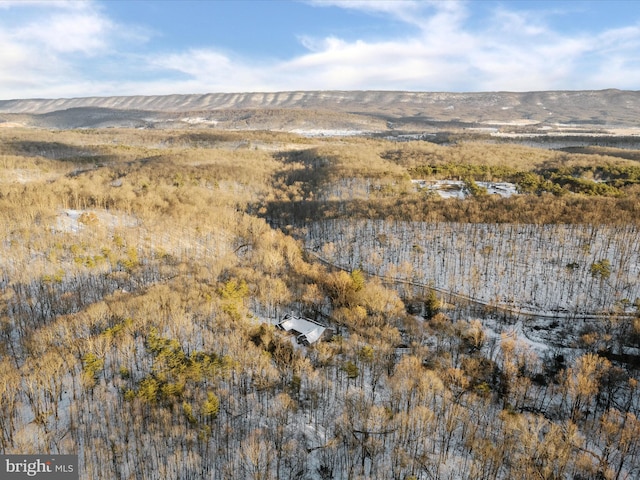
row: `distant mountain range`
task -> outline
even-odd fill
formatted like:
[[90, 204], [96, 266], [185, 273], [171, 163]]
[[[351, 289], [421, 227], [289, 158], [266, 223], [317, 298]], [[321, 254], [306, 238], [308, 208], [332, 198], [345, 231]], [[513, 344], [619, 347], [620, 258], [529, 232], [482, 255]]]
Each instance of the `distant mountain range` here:
[[166, 127], [210, 127], [240, 129], [265, 129], [304, 132], [424, 132], [458, 129], [510, 133], [548, 133], [552, 131], [571, 133], [609, 132], [613, 134], [640, 135], [640, 91], [601, 90], [597, 91], [573, 91], [454, 93], [374, 91], [308, 91], [265, 93], [223, 93], [155, 96], [126, 96], [59, 99], [0, 100], [0, 126], [19, 125], [49, 128], [93, 128], [116, 127], [159, 128]]

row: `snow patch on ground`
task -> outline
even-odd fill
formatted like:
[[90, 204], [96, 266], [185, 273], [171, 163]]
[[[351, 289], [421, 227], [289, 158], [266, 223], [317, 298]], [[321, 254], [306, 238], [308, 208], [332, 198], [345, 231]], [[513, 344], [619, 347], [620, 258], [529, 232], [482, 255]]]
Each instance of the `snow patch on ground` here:
[[[509, 121], [489, 120], [480, 123], [490, 125], [511, 126], [526, 126], [539, 124], [540, 122], [537, 120], [520, 119], [518, 120]], [[513, 108], [511, 107], [502, 107], [503, 110]]]
[[188, 117], [184, 118], [181, 118], [180, 121], [192, 125], [202, 124], [211, 125], [216, 125], [219, 123], [218, 120], [213, 119], [209, 119], [202, 117]]
[[298, 129], [289, 130], [292, 133], [298, 134], [302, 136], [311, 138], [316, 137], [331, 137], [350, 136], [354, 136], [367, 134], [367, 132], [361, 130], [339, 129]]
[[584, 131], [584, 127], [573, 127], [566, 125], [561, 127], [563, 129], [556, 131], [550, 131], [548, 130], [543, 133], [504, 132], [498, 131], [490, 134], [494, 137], [509, 138], [534, 138], [557, 137], [600, 137], [623, 136], [640, 136], [640, 128], [607, 128], [597, 132], [593, 131]]
[[76, 233], [80, 231], [90, 224], [98, 224], [112, 228], [117, 227], [129, 227], [136, 226], [137, 222], [135, 218], [121, 213], [115, 214], [105, 211], [89, 210], [63, 209], [59, 215], [57, 220], [55, 230]]
[[24, 184], [40, 180], [49, 180], [55, 178], [56, 174], [46, 173], [33, 169], [24, 169], [18, 168], [16, 169], [8, 169], [0, 171], [0, 183], [17, 183]]
[[[443, 198], [450, 198], [465, 199], [471, 194], [463, 181], [449, 180], [426, 181], [424, 180], [412, 180], [418, 189], [424, 189], [436, 193]], [[494, 194], [506, 198], [518, 194], [516, 185], [509, 182], [475, 182], [478, 186], [485, 188], [488, 194]]]

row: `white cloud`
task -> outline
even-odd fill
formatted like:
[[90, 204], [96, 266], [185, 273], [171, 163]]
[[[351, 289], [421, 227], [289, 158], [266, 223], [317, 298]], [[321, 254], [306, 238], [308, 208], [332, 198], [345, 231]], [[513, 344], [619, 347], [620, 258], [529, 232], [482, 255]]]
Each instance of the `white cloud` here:
[[197, 78], [203, 79], [227, 75], [231, 72], [229, 71], [239, 67], [233, 65], [231, 60], [223, 54], [212, 50], [196, 49], [181, 53], [177, 53], [166, 55], [161, 55], [151, 59], [150, 63], [162, 69], [173, 70]]
[[[420, 32], [411, 38], [385, 42], [343, 41], [337, 38], [326, 39], [324, 49], [321, 41], [307, 38], [305, 44], [313, 47], [308, 55], [290, 61], [292, 68], [300, 66], [313, 69], [313, 79], [321, 78], [328, 84], [346, 84], [348, 88], [366, 88], [374, 78], [379, 88], [403, 88], [415, 90], [531, 90], [585, 88], [636, 88], [640, 78], [634, 75], [630, 64], [626, 76], [624, 65], [636, 58], [640, 45], [640, 30], [634, 27], [603, 31], [599, 34], [580, 34], [569, 36], [551, 28], [545, 21], [545, 16], [564, 12], [539, 12], [514, 11], [502, 6], [495, 9], [482, 27], [472, 28], [467, 21], [471, 14], [468, 3], [450, 1], [428, 2], [426, 6], [421, 2], [401, 2], [333, 1], [313, 3], [320, 6], [339, 5], [353, 9], [387, 11], [400, 19], [412, 18], [407, 23], [420, 26]], [[607, 80], [598, 71], [606, 67], [612, 74]], [[617, 70], [604, 66], [614, 59]]]
[[[11, 97], [73, 96], [90, 95], [105, 88], [102, 80], [95, 77], [95, 69], [89, 70], [85, 61], [117, 55], [124, 42], [130, 46], [146, 42], [147, 36], [145, 29], [115, 24], [104, 12], [100, 5], [92, 1], [41, 1], [12, 1], [2, 0], [0, 4], [0, 9], [6, 12], [0, 18], [0, 91], [15, 92]], [[122, 66], [126, 76], [126, 64]]]
[[87, 55], [96, 55], [108, 49], [110, 41], [110, 35], [114, 29], [113, 24], [97, 12], [82, 12], [66, 12], [53, 14], [48, 18], [46, 23], [40, 22], [34, 22], [13, 31], [13, 36], [16, 42], [28, 44], [37, 44], [41, 47], [54, 52], [65, 53], [77, 52]]
[[[388, 16], [406, 23], [420, 25], [419, 19], [422, 12], [434, 2], [428, 1], [400, 0], [378, 0], [374, 1], [368, 0], [311, 0], [308, 4], [320, 7], [338, 7], [344, 9], [361, 11], [370, 14]], [[450, 2], [441, 2], [445, 4]]]
[[274, 65], [266, 65], [261, 68], [257, 63], [233, 58], [229, 55], [212, 49], [193, 49], [188, 51], [163, 55], [154, 55], [148, 59], [149, 65], [157, 70], [159, 75], [167, 71], [179, 74], [181, 79], [171, 81], [183, 93], [189, 92], [188, 88], [196, 88], [195, 94], [214, 91], [233, 91], [248, 90], [252, 91], [265, 90], [265, 85], [274, 85], [269, 76], [269, 72], [274, 69]]
[[395, 18], [402, 18], [409, 10], [414, 14], [411, 23], [421, 27], [412, 37], [383, 41], [347, 40], [334, 36], [323, 38], [301, 37], [301, 42], [308, 49], [307, 53], [288, 60], [259, 65], [212, 50], [194, 50], [166, 56], [153, 62], [155, 66], [181, 72], [187, 78], [172, 85], [182, 91], [248, 91], [332, 89], [481, 90], [532, 90], [586, 88], [636, 88], [638, 77], [632, 82], [625, 76], [624, 59], [617, 60], [608, 80], [596, 69], [579, 70], [585, 60], [609, 56], [607, 49], [620, 50], [623, 44], [633, 44], [640, 39], [638, 29], [631, 28], [603, 32], [600, 36], [564, 36], [548, 27], [536, 16], [507, 11], [502, 7], [484, 29], [472, 30], [464, 25], [469, 13], [460, 2], [435, 2], [426, 8], [420, 2], [320, 2], [322, 3], [379, 12], [394, 12]]
[[69, 9], [76, 10], [80, 8], [85, 8], [89, 3], [88, 1], [68, 0], [2, 0], [0, 3], [0, 9], [7, 10], [11, 8], [24, 8], [43, 7], [50, 8]]
[[[404, 34], [392, 38], [348, 40], [337, 35], [320, 38], [302, 35], [298, 39], [307, 50], [304, 54], [284, 60], [246, 58], [215, 46], [139, 54], [135, 47], [150, 36], [143, 27], [117, 24], [96, 2], [58, 1], [12, 2], [0, 0], [0, 10], [18, 9], [31, 12], [30, 21], [11, 23], [0, 20], [0, 92], [12, 92], [11, 97], [40, 97], [136, 94], [201, 93], [220, 91], [263, 91], [329, 89], [365, 89], [447, 91], [576, 89], [585, 88], [636, 88], [640, 81], [640, 29], [639, 25], [570, 35], [551, 27], [544, 12], [517, 12], [514, 6], [505, 2], [477, 22], [472, 3], [452, 1], [369, 1], [352, 0], [314, 1], [310, 5], [321, 8], [330, 6], [354, 10], [404, 23], [409, 27]], [[118, 64], [109, 75], [99, 77], [83, 62]], [[135, 80], [142, 71], [144, 79]]]

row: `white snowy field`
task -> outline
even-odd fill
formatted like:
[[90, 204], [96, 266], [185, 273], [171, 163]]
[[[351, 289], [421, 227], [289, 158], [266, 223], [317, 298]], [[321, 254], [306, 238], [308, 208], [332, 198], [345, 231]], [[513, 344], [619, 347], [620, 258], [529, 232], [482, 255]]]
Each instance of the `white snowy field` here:
[[426, 285], [485, 304], [538, 315], [563, 316], [583, 316], [615, 311], [631, 311], [633, 302], [640, 297], [640, 232], [633, 226], [543, 225], [429, 223], [373, 220], [329, 220], [308, 225], [305, 241], [306, 247], [334, 264], [347, 269], [359, 268], [367, 272], [393, 279]]

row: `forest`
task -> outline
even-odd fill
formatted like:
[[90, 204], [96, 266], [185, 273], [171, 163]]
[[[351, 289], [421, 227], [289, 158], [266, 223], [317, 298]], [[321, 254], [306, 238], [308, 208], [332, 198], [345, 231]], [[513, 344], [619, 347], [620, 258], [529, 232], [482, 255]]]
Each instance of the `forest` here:
[[[640, 477], [640, 249], [640, 157], [637, 151], [614, 147], [589, 147], [558, 150], [460, 137], [444, 144], [363, 137], [313, 137], [270, 131], [230, 131], [197, 127], [180, 129], [77, 129], [0, 128], [0, 452], [7, 454], [78, 454], [80, 479], [162, 479], [440, 479], [632, 479]], [[324, 324], [334, 335], [305, 347], [275, 326], [288, 313]], [[416, 181], [460, 180], [470, 195], [452, 200], [416, 186]], [[492, 195], [476, 182], [512, 182], [518, 193], [508, 197]]]

